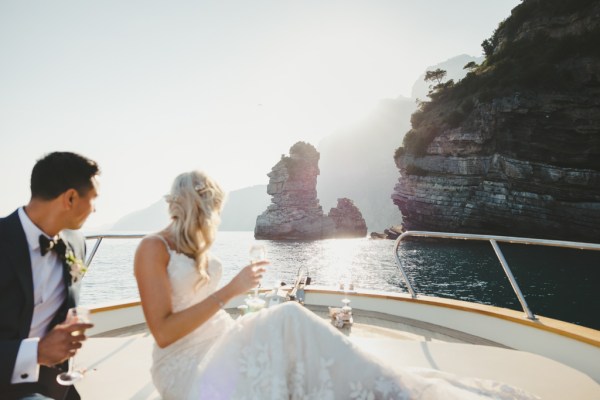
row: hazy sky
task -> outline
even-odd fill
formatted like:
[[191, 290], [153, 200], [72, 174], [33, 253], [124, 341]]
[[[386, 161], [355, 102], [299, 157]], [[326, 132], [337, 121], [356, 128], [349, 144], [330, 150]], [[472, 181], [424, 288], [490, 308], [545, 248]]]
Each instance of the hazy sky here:
[[355, 1], [299, 0], [139, 1], [117, 0], [41, 1], [3, 0], [0, 4], [0, 213], [3, 217], [29, 199], [29, 175], [34, 162], [45, 153], [58, 150], [76, 151], [98, 161], [102, 170], [101, 191], [96, 214], [87, 222], [88, 229], [112, 222], [127, 213], [149, 206], [168, 191], [172, 179], [183, 170], [204, 169], [230, 190], [268, 182], [267, 172], [298, 139], [317, 145], [321, 138], [364, 117], [382, 98], [410, 97], [411, 87], [425, 68], [460, 54], [481, 56], [481, 44], [520, 0], [371, 0]]

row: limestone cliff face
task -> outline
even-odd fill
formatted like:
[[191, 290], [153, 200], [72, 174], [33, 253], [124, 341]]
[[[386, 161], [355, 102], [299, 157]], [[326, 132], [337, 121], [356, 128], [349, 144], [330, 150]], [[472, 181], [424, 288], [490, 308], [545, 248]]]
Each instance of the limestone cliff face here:
[[[343, 203], [345, 207], [335, 209], [333, 218], [324, 214], [317, 197], [316, 185], [319, 172], [318, 163], [320, 155], [312, 145], [303, 142], [299, 142], [291, 147], [289, 156], [283, 156], [268, 175], [270, 179], [267, 189], [267, 193], [272, 196], [271, 203], [265, 211], [257, 217], [254, 234], [256, 239], [293, 240], [302, 240], [321, 239], [342, 236], [366, 236], [366, 226], [358, 210], [349, 199]], [[358, 218], [356, 212], [362, 221], [364, 231], [355, 229]], [[354, 208], [349, 207], [350, 203]]]
[[514, 9], [511, 17], [501, 24], [491, 41], [487, 60], [462, 81], [432, 94], [432, 101], [423, 105], [412, 119], [413, 127], [396, 153], [395, 160], [401, 175], [392, 195], [393, 202], [401, 209], [405, 229], [413, 229], [503, 234], [599, 242], [600, 236], [600, 56], [597, 43], [600, 31], [600, 1], [577, 1], [571, 5], [552, 0], [544, 2], [529, 0]]

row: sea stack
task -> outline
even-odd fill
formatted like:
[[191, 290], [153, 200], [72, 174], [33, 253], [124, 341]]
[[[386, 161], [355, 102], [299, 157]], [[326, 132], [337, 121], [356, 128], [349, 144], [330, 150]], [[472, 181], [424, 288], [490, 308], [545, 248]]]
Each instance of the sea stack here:
[[270, 179], [267, 188], [267, 193], [272, 196], [271, 203], [265, 211], [257, 217], [254, 234], [256, 239], [300, 239], [319, 239], [332, 236], [335, 226], [333, 221], [325, 216], [317, 198], [316, 183], [319, 172], [318, 163], [320, 156], [314, 146], [304, 142], [298, 142], [290, 148], [289, 156], [282, 155], [281, 159], [272, 169], [268, 175]]
[[339, 198], [338, 201], [337, 206], [331, 209], [328, 215], [334, 222], [336, 229], [335, 237], [364, 237], [367, 233], [367, 226], [364, 218], [359, 210], [355, 205], [353, 201], [347, 198]]
[[360, 212], [349, 199], [340, 199], [337, 208], [332, 209], [334, 217], [325, 215], [317, 197], [316, 185], [319, 172], [318, 164], [320, 155], [313, 145], [303, 142], [299, 142], [290, 147], [289, 156], [283, 155], [281, 159], [272, 169], [268, 175], [270, 179], [267, 188], [267, 193], [272, 196], [271, 203], [265, 211], [257, 217], [254, 235], [256, 239], [287, 240], [312, 240], [330, 238], [339, 236], [350, 237], [366, 236], [366, 225], [363, 230], [360, 221], [364, 224], [364, 220]]

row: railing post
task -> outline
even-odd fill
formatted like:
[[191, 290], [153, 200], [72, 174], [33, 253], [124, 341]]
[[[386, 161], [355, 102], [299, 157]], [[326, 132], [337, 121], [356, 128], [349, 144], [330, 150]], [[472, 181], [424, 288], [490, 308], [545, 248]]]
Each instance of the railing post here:
[[93, 248], [88, 257], [85, 263], [86, 267], [89, 267], [95, 255], [95, 254], [101, 243], [103, 238], [102, 236], [101, 236], [97, 238]]
[[537, 319], [529, 308], [525, 299], [510, 269], [506, 260], [497, 243], [495, 239], [490, 239], [490, 242], [503, 268], [520, 303], [527, 316], [528, 319], [533, 320]]
[[398, 254], [398, 250], [399, 248], [400, 242], [402, 239], [403, 235], [400, 235], [396, 241], [394, 247], [394, 251], [395, 259], [397, 266], [398, 267], [403, 278], [407, 286], [408, 290], [411, 295], [412, 298], [416, 298], [417, 296], [415, 291], [412, 286], [404, 269], [400, 258]]

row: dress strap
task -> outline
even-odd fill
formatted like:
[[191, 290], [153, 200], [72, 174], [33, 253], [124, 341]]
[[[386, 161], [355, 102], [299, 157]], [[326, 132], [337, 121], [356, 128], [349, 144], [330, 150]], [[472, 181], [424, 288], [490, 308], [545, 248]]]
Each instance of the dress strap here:
[[169, 244], [165, 238], [161, 235], [155, 234], [157, 235], [151, 235], [158, 238], [164, 243], [166, 247], [168, 252], [170, 252], [172, 250]]

